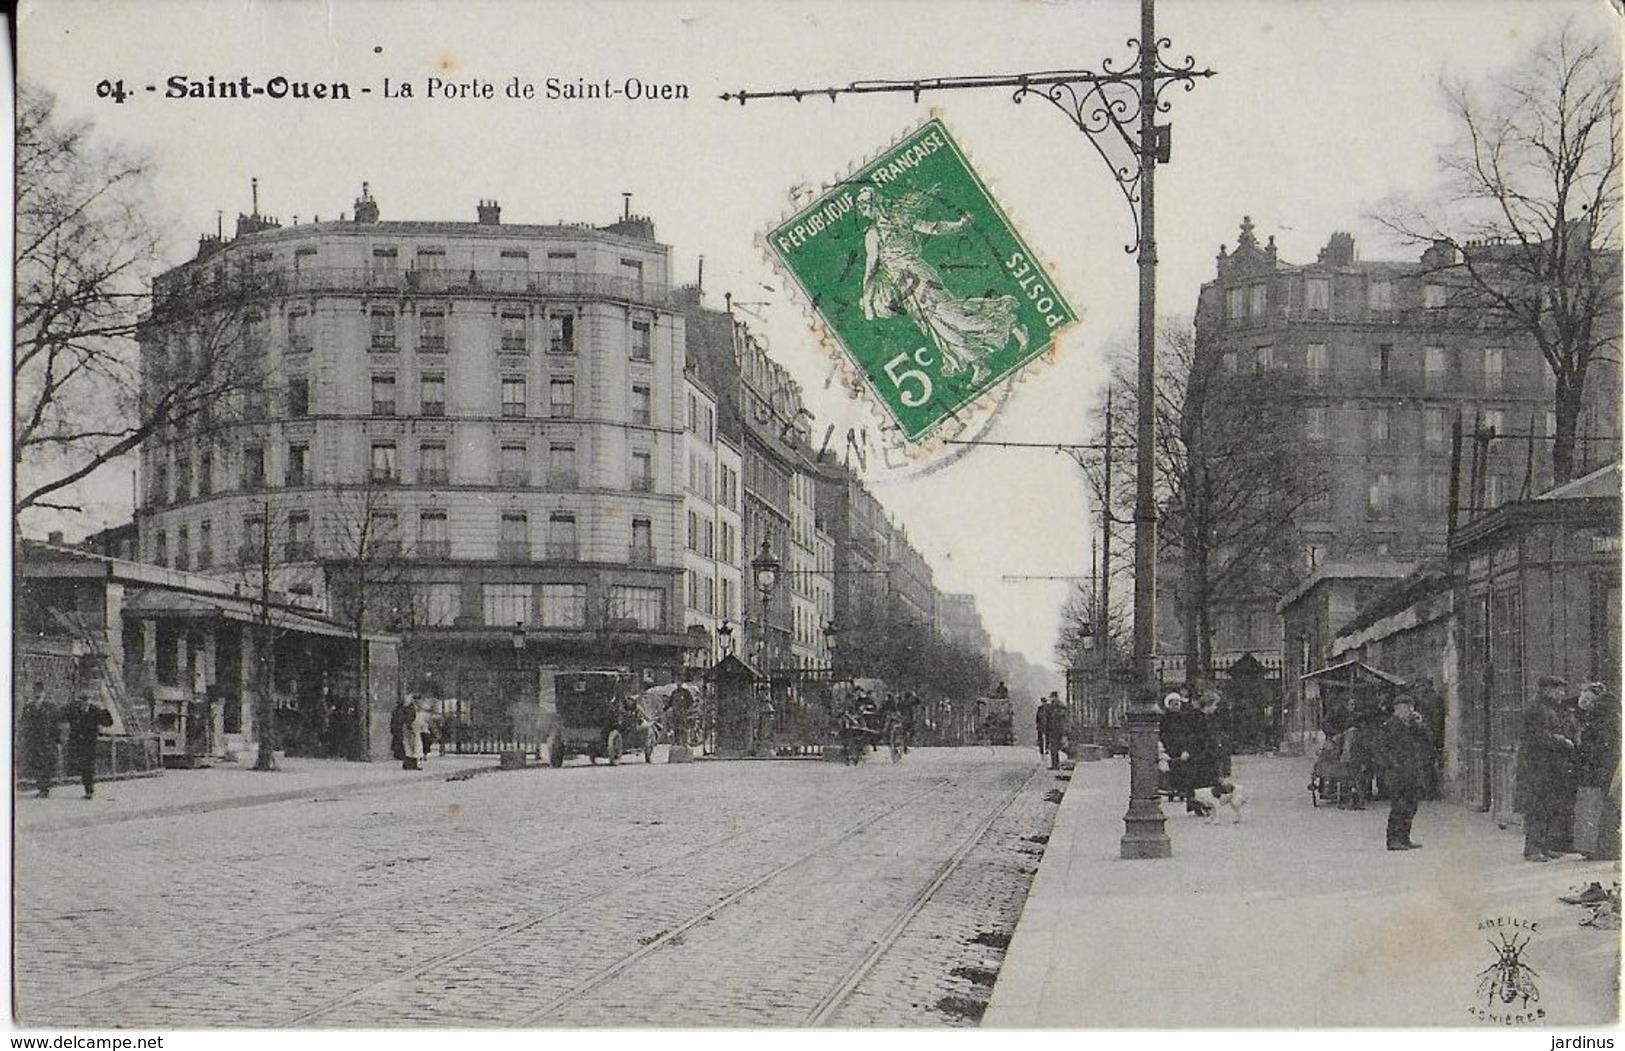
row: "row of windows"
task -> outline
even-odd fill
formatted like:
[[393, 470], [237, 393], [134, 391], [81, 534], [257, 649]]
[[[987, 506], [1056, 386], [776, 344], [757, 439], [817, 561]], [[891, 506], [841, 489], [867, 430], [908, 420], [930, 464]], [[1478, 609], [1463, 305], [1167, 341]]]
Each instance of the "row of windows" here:
[[686, 573], [687, 604], [689, 609], [697, 613], [731, 619], [737, 618], [739, 614], [734, 581], [726, 578], [716, 579], [689, 569]]
[[[416, 322], [408, 329], [402, 326], [401, 317], [393, 307], [372, 307], [368, 314], [368, 349], [377, 354], [394, 354], [406, 349], [415, 349], [418, 354], [448, 354], [452, 349], [447, 323], [448, 311], [442, 307], [424, 307], [415, 312]], [[579, 347], [577, 318], [572, 312], [548, 312], [542, 316], [540, 325], [534, 325], [526, 311], [501, 311], [493, 349], [504, 354], [528, 354], [538, 345], [551, 355], [575, 355]], [[315, 349], [313, 313], [297, 307], [286, 314], [286, 340], [289, 354], [309, 354]], [[627, 354], [632, 361], [653, 361], [653, 320], [635, 319], [627, 322]], [[262, 354], [267, 346], [268, 321], [262, 316], [252, 316], [245, 321], [244, 342], [249, 351]]]
[[[525, 418], [532, 414], [527, 376], [515, 373], [503, 373], [500, 378], [500, 390], [497, 411], [503, 418]], [[370, 414], [376, 416], [405, 415], [396, 373], [372, 373], [370, 381]], [[426, 417], [444, 417], [447, 412], [445, 373], [419, 373], [418, 380], [416, 415]], [[551, 377], [548, 382], [547, 418], [574, 418], [576, 414], [576, 385], [573, 377]], [[316, 410], [308, 376], [294, 376], [288, 380], [286, 404], [288, 418], [302, 418], [312, 415]], [[649, 384], [633, 384], [630, 389], [628, 418], [634, 425], [652, 424], [652, 393]], [[252, 393], [245, 396], [245, 414], [250, 418], [264, 418], [263, 400]]]
[[[1336, 356], [1339, 363], [1334, 367], [1326, 344], [1311, 343], [1304, 346], [1301, 359], [1305, 376], [1313, 382], [1322, 382], [1335, 375], [1368, 379], [1381, 386], [1414, 372], [1419, 367], [1424, 381], [1431, 387], [1441, 388], [1460, 384], [1467, 374], [1468, 361], [1478, 363], [1476, 375], [1486, 391], [1502, 390], [1506, 376], [1506, 350], [1500, 347], [1487, 347], [1477, 351], [1439, 346], [1424, 346], [1419, 359], [1391, 344], [1380, 344], [1366, 348], [1339, 350]], [[1271, 345], [1259, 345], [1246, 356], [1234, 351], [1223, 352], [1220, 365], [1227, 371], [1234, 372], [1244, 364], [1266, 370], [1282, 367], [1296, 367], [1299, 362], [1296, 352], [1290, 349], [1284, 351]]]
[[[1332, 310], [1334, 286], [1330, 275], [1305, 275], [1301, 281], [1293, 280], [1277, 283], [1272, 293], [1270, 284], [1263, 282], [1229, 288], [1225, 292], [1224, 316], [1230, 320], [1267, 317], [1270, 301], [1274, 299], [1279, 316], [1288, 316], [1294, 301], [1309, 315], [1327, 315]], [[1378, 315], [1391, 314], [1395, 308], [1395, 280], [1370, 276], [1364, 282], [1363, 302], [1368, 313]], [[1421, 306], [1428, 310], [1442, 309], [1449, 304], [1450, 288], [1442, 283], [1423, 282], [1421, 292]]]
[[[539, 482], [549, 489], [571, 489], [580, 486], [578, 450], [574, 442], [551, 442], [546, 447], [545, 470], [538, 476], [533, 469], [531, 444], [519, 440], [500, 444], [495, 479], [453, 478], [449, 443], [439, 440], [417, 442], [414, 481], [421, 485], [475, 484], [490, 482], [500, 486], [527, 487]], [[216, 483], [213, 453], [202, 452], [195, 477], [189, 455], [176, 456], [172, 491], [169, 465], [161, 461], [154, 465], [148, 502], [159, 504], [213, 495]], [[398, 484], [404, 481], [396, 442], [383, 440], [370, 445], [367, 480], [375, 484]], [[315, 484], [310, 445], [296, 442], [285, 447], [283, 485], [291, 487]], [[240, 487], [246, 490], [265, 489], [269, 483], [265, 447], [252, 445], [242, 447], [240, 459]], [[626, 487], [633, 492], [653, 492], [656, 486], [653, 451], [635, 448], [631, 451]]]
[[[283, 517], [281, 537], [268, 534], [264, 515], [244, 516], [236, 563], [253, 565], [268, 557], [272, 562], [312, 560], [317, 554], [310, 513], [296, 510]], [[330, 555], [353, 558], [394, 557], [405, 553], [396, 512], [379, 510], [367, 515], [366, 528], [339, 529]], [[552, 512], [547, 522], [541, 557], [549, 561], [575, 561], [581, 558], [576, 514], [569, 512]], [[216, 555], [212, 521], [198, 522], [197, 547], [193, 548], [191, 527], [183, 524], [176, 529], [175, 569], [206, 569], [213, 565]], [[537, 554], [531, 535], [530, 516], [525, 512], [503, 512], [500, 517], [496, 556], [501, 559], [530, 560]], [[413, 554], [426, 558], [452, 558], [448, 511], [426, 510], [419, 513]], [[655, 557], [651, 519], [633, 517], [627, 561], [633, 564], [653, 564]], [[170, 563], [169, 532], [157, 529], [153, 539], [153, 562], [167, 567]]]
[[[1448, 510], [1449, 496], [1448, 474], [1432, 473], [1396, 479], [1392, 472], [1378, 472], [1370, 476], [1365, 492], [1365, 509], [1371, 517], [1385, 518], [1394, 516], [1403, 504], [1418, 512], [1442, 515]], [[1508, 481], [1503, 475], [1487, 474], [1484, 480], [1483, 505], [1487, 508], [1498, 507], [1508, 499]], [[1328, 520], [1332, 515], [1332, 493], [1323, 492], [1304, 506], [1305, 520]]]
[[687, 548], [692, 552], [730, 564], [738, 564], [738, 535], [733, 525], [727, 521], [716, 523], [694, 511], [689, 511], [687, 515]]
[[[516, 373], [502, 373], [497, 411], [503, 418], [526, 418], [532, 414], [527, 377]], [[374, 373], [371, 377], [371, 414], [375, 416], [403, 415], [396, 373]], [[424, 373], [419, 376], [417, 416], [441, 417], [446, 415], [445, 375], [438, 373]], [[576, 386], [573, 377], [551, 377], [548, 383], [547, 418], [573, 418], [576, 414]], [[652, 393], [649, 384], [633, 384], [630, 389], [627, 417], [632, 424], [646, 426], [652, 424]], [[290, 382], [289, 415], [297, 417], [309, 414], [308, 381], [302, 381], [298, 387]]]
[[[1425, 449], [1436, 452], [1445, 450], [1448, 446], [1455, 410], [1438, 406], [1425, 407], [1419, 410], [1404, 410], [1384, 405], [1356, 409], [1368, 442], [1387, 443], [1399, 440], [1410, 440], [1418, 434]], [[1305, 409], [1305, 436], [1312, 441], [1324, 441], [1331, 437], [1330, 417], [1334, 410], [1327, 406], [1312, 406]], [[1504, 435], [1509, 434], [1507, 410], [1486, 408], [1476, 413], [1476, 425], [1479, 430]], [[1556, 413], [1546, 412], [1543, 419], [1545, 430], [1542, 436], [1555, 435]], [[1475, 426], [1475, 414], [1463, 413], [1463, 434], [1470, 438]], [[1414, 426], [1407, 424], [1396, 431], [1396, 420], [1402, 423], [1418, 418], [1420, 422]]]
[[[590, 626], [587, 584], [574, 583], [502, 583], [481, 585], [481, 623], [489, 627], [532, 627], [562, 629], [582, 629]], [[612, 585], [607, 589], [604, 622], [631, 622], [639, 630], [662, 630], [665, 626], [666, 588], [628, 585]], [[463, 586], [455, 581], [419, 585], [414, 592], [414, 614], [419, 624], [430, 627], [450, 627], [462, 619]]]

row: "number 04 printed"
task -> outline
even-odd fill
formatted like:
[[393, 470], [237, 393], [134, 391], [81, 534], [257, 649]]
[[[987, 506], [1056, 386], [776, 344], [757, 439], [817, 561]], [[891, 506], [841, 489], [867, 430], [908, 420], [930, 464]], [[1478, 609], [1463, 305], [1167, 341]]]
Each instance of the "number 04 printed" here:
[[1077, 316], [994, 201], [940, 121], [931, 120], [768, 234], [770, 247], [910, 441], [923, 439], [940, 423], [1045, 350]]

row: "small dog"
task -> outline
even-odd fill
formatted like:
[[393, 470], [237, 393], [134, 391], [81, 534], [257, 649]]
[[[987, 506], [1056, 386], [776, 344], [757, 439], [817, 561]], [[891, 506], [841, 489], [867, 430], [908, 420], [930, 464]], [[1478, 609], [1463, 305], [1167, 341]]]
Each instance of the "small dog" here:
[[1243, 815], [1243, 808], [1247, 805], [1248, 799], [1246, 792], [1239, 784], [1228, 780], [1222, 780], [1210, 788], [1201, 788], [1196, 791], [1195, 798], [1202, 809], [1202, 815], [1208, 823], [1215, 823], [1220, 809], [1224, 808], [1229, 810], [1232, 816], [1232, 823], [1241, 823]]

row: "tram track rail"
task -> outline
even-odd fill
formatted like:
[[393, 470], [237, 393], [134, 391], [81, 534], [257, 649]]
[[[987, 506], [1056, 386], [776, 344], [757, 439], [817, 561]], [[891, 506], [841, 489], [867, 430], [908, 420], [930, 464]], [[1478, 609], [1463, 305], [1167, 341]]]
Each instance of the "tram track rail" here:
[[[548, 858], [566, 859], [579, 856], [585, 851], [602, 852], [605, 845], [602, 831], [594, 831], [492, 872], [472, 885], [455, 874], [373, 895], [352, 904], [176, 960], [41, 1001], [37, 1009], [49, 1009], [103, 997], [107, 994], [202, 966], [222, 963], [248, 950], [375, 911], [392, 909], [407, 901], [467, 892], [472, 888], [500, 884], [531, 871]], [[282, 1025], [297, 1025], [360, 998], [367, 990], [424, 973], [547, 922], [577, 907], [629, 886], [649, 875], [715, 851], [744, 836], [762, 834], [763, 828], [746, 826], [638, 871], [618, 876], [609, 889], [599, 889], [566, 905], [504, 925], [498, 932], [440, 953], [390, 978], [368, 985], [283, 1021]], [[638, 841], [652, 837], [649, 828], [632, 825], [616, 838], [635, 852]], [[793, 817], [776, 819], [769, 827], [784, 827], [794, 822]], [[875, 787], [853, 786], [847, 795]]]
[[[679, 944], [685, 935], [788, 873], [846, 843], [892, 815], [933, 793], [929, 788], [855, 824], [736, 889], [593, 974], [512, 1024], [519, 1027], [536, 1026], [562, 1009], [632, 969], [670, 945]], [[996, 821], [1016, 802], [1040, 772], [1035, 769], [997, 802], [891, 921], [872, 945], [819, 1000], [800, 1023], [805, 1027], [828, 1025], [866, 977], [982, 840]]]

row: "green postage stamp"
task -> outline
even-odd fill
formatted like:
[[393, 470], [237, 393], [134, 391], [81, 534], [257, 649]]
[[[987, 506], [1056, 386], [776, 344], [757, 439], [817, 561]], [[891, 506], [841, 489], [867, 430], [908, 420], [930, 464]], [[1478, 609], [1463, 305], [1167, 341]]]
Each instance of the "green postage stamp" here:
[[1044, 351], [1076, 316], [940, 121], [933, 118], [769, 233], [770, 247], [910, 442], [915, 442]]

